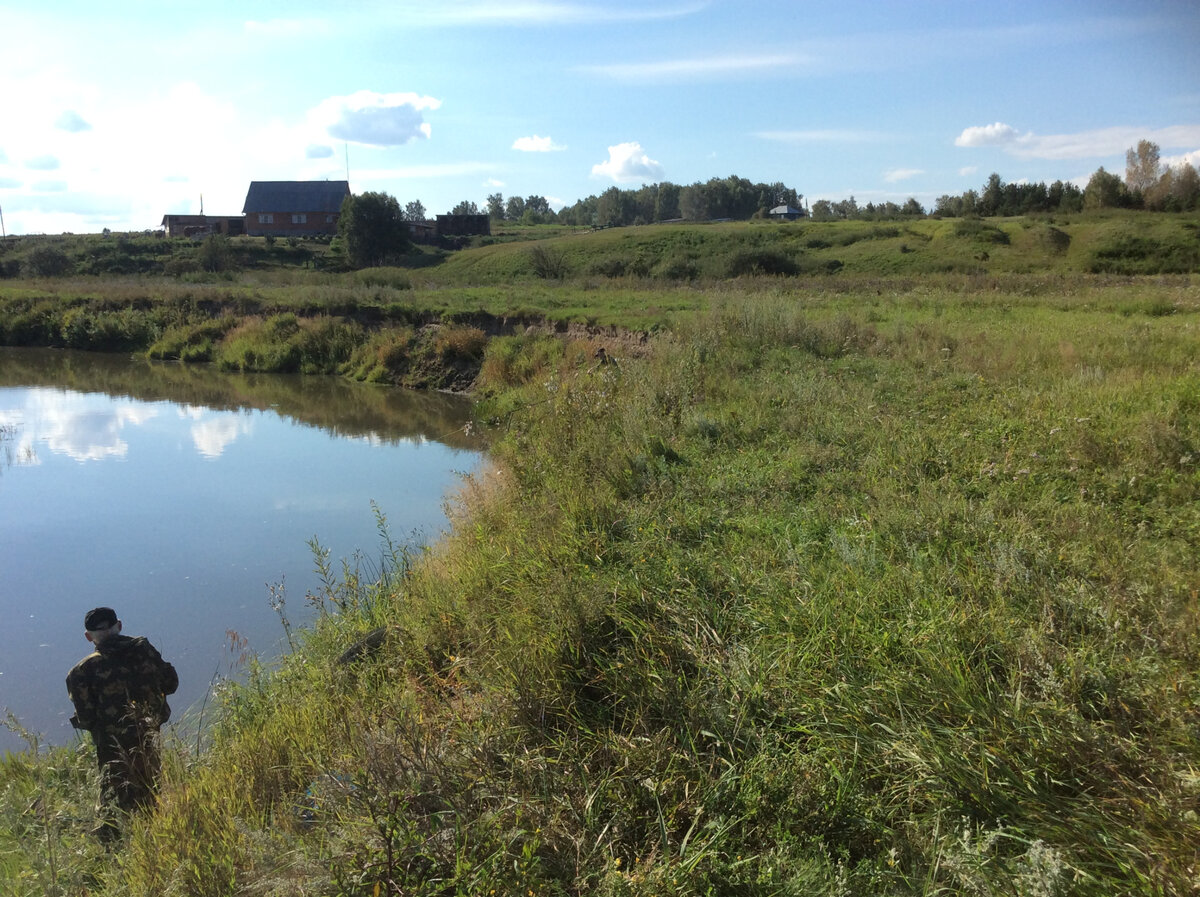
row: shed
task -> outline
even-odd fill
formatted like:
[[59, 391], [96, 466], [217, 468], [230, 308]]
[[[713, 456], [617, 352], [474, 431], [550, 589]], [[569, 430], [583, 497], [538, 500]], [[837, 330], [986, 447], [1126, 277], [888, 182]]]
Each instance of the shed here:
[[774, 207], [769, 210], [768, 214], [772, 219], [792, 221], [804, 217], [804, 211], [785, 204]]
[[246, 233], [251, 235], [302, 236], [335, 232], [342, 204], [350, 194], [348, 181], [255, 181], [250, 184], [243, 211]]

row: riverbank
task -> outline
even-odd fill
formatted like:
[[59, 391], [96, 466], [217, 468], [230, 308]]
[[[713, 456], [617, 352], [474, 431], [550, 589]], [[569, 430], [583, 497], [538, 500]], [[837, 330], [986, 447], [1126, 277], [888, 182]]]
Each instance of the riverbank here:
[[[497, 430], [496, 470], [465, 481], [450, 537], [418, 558], [401, 558], [381, 583], [332, 582], [324, 616], [294, 656], [224, 692], [211, 747], [201, 758], [173, 750], [158, 815], [138, 826], [116, 861], [88, 873], [86, 756], [64, 752], [5, 764], [4, 825], [26, 840], [0, 839], [0, 857], [31, 884], [114, 894], [497, 893], [1188, 893], [1195, 885], [1200, 803], [1196, 592], [1200, 591], [1200, 288], [1188, 279], [1035, 283], [1024, 277], [947, 283], [892, 281], [811, 292], [788, 283], [715, 286], [637, 354], [600, 365], [583, 344], [524, 333], [485, 341], [476, 384], [480, 418]], [[378, 647], [346, 657], [346, 649], [382, 626]]]

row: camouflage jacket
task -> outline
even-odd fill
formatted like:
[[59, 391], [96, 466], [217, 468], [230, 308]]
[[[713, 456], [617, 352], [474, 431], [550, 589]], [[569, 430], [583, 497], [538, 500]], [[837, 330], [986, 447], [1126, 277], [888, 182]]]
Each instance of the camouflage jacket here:
[[77, 663], [66, 677], [67, 690], [77, 712], [70, 722], [77, 728], [93, 730], [127, 728], [139, 722], [157, 727], [169, 719], [170, 711], [165, 696], [175, 692], [178, 686], [178, 677], [175, 668], [163, 659], [157, 649], [144, 637], [130, 637], [118, 634], [105, 639], [94, 652]]

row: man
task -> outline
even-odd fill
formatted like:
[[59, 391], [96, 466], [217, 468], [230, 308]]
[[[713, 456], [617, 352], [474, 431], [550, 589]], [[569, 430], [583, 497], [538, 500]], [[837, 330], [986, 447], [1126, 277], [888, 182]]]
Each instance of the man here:
[[96, 649], [72, 668], [65, 682], [76, 712], [70, 721], [74, 727], [88, 730], [96, 747], [101, 786], [100, 805], [101, 824], [96, 833], [106, 841], [119, 834], [118, 817], [148, 807], [153, 801], [160, 765], [157, 737], [159, 728], [171, 715], [165, 696], [175, 693], [179, 683], [176, 671], [145, 638], [121, 635], [122, 624], [111, 607], [98, 607], [85, 614], [85, 637]]

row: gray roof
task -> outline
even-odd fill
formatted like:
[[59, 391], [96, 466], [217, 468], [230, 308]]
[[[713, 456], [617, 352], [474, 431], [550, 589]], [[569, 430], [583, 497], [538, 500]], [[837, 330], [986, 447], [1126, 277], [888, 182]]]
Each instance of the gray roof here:
[[799, 210], [794, 208], [789, 205], [781, 205], [773, 208], [769, 211], [769, 214], [776, 215], [799, 215], [803, 213]]
[[350, 193], [348, 181], [253, 181], [250, 185], [242, 214], [265, 212], [275, 212], [336, 213], [340, 211], [343, 201]]

